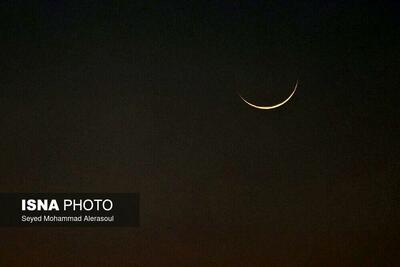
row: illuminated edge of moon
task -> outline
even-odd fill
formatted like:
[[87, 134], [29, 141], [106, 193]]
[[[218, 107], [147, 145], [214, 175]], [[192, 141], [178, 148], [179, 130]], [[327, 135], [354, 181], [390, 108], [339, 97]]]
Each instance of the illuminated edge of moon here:
[[253, 104], [248, 101], [238, 93], [239, 97], [247, 104], [252, 107], [259, 109], [265, 110], [269, 110], [277, 108], [283, 105], [289, 101], [295, 93], [298, 85], [298, 80], [297, 80], [292, 93], [282, 102], [279, 103], [275, 105], [269, 106], [260, 106]]

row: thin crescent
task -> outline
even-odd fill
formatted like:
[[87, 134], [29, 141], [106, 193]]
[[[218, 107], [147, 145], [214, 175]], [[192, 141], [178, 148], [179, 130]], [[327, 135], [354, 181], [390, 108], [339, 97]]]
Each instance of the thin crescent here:
[[287, 98], [282, 102], [272, 106], [261, 106], [255, 105], [249, 102], [245, 99], [238, 93], [238, 94], [240, 97], [244, 102], [252, 107], [259, 109], [266, 110], [274, 109], [279, 107], [283, 105], [290, 100], [296, 91], [298, 84], [298, 80], [297, 80], [292, 93], [290, 94], [288, 98]]

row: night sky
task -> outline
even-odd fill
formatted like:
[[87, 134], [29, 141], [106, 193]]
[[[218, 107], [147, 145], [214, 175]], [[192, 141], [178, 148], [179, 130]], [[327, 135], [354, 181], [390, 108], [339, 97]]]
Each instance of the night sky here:
[[[130, 1], [111, 4], [97, 1], [65, 2], [49, 1], [34, 5], [17, 1], [0, 3], [0, 50], [1, 54], [0, 117], [0, 192], [139, 192], [141, 197], [141, 225], [137, 228], [0, 228], [0, 266], [147, 266], [395, 266], [399, 264], [400, 232], [400, 168], [398, 92], [400, 88], [400, 4], [388, 1], [378, 1], [374, 4], [358, 1], [271, 2], [257, 1], [205, 1], [201, 4], [163, 2], [155, 4]], [[293, 98], [282, 107], [268, 111], [254, 109], [244, 103], [238, 93], [257, 104], [271, 105], [287, 98], [297, 79], [300, 83]]]

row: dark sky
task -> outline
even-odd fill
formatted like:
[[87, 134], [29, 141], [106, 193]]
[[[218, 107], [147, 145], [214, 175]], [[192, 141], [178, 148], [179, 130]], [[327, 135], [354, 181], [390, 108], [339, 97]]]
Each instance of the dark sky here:
[[[396, 266], [399, 243], [399, 110], [398, 105], [400, 46], [399, 4], [386, 1], [368, 5], [357, 1], [318, 1], [301, 3], [252, 1], [205, 1], [201, 4], [175, 3], [141, 4], [89, 1], [73, 2], [49, 1], [34, 5], [10, 1], [0, 3], [1, 38], [0, 137], [0, 192], [139, 192], [141, 196], [141, 226], [137, 228], [0, 228], [0, 266], [72, 266]], [[238, 93], [259, 104], [275, 104], [289, 95], [297, 79], [299, 84], [296, 94], [286, 105], [271, 111], [256, 110], [248, 106], [239, 98]]]

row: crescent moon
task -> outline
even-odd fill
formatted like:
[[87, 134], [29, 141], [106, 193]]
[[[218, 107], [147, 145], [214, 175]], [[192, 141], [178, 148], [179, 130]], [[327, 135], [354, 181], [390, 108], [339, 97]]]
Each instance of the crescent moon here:
[[268, 110], [277, 108], [283, 105], [289, 101], [295, 93], [298, 85], [298, 80], [297, 80], [293, 90], [291, 94], [283, 101], [277, 104], [270, 106], [259, 106], [251, 103], [244, 98], [238, 93], [238, 94], [243, 101], [250, 106], [255, 108], [257, 109]]

